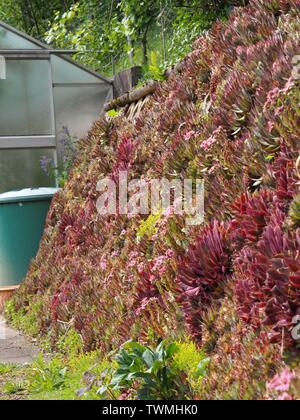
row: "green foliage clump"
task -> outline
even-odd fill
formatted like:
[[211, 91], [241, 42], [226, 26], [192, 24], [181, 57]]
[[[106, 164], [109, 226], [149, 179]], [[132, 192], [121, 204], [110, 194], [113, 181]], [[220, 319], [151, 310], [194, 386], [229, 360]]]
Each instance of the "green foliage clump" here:
[[78, 332], [71, 328], [63, 335], [58, 339], [57, 346], [58, 353], [70, 355], [68, 356], [71, 357], [82, 354], [84, 349], [83, 342], [82, 338]]
[[144, 68], [144, 74], [140, 82], [141, 85], [145, 83], [148, 80], [164, 81], [166, 78], [164, 72], [165, 74], [165, 67], [162, 63], [161, 57], [154, 51], [151, 51], [149, 57], [149, 64], [145, 67]]
[[97, 392], [97, 383], [90, 383], [89, 388], [84, 388], [83, 392], [79, 392], [80, 388], [88, 376], [97, 379], [110, 367], [110, 363], [106, 359], [102, 359], [98, 352], [92, 352], [88, 354], [73, 355], [66, 357], [58, 353], [49, 359], [40, 354], [33, 364], [27, 368], [26, 375], [26, 389], [30, 399], [35, 400], [92, 400], [99, 399]]
[[[74, 49], [76, 59], [104, 73], [109, 75], [132, 65], [144, 65], [145, 76], [161, 80], [163, 76], [163, 68], [174, 64], [185, 56], [190, 51], [194, 40], [204, 31], [210, 28], [217, 19], [226, 17], [233, 6], [244, 4], [244, 1], [224, 0], [225, 1], [185, 0], [181, 1], [165, 0], [140, 1], [136, 0], [105, 0], [100, 2], [96, 0], [51, 0], [46, 1], [34, 0], [27, 2], [20, 0], [0, 0], [0, 19], [55, 47]], [[159, 62], [153, 66], [153, 59], [151, 51], [158, 52]]]
[[200, 395], [203, 379], [208, 373], [208, 368], [210, 360], [207, 356], [203, 350], [199, 351], [196, 346], [194, 342], [188, 341], [190, 342], [183, 342], [177, 343], [178, 348], [178, 352], [174, 355], [174, 364], [181, 372], [185, 372], [187, 376], [187, 380], [191, 387], [193, 395]]
[[38, 336], [40, 332], [39, 315], [41, 312], [44, 304], [42, 299], [36, 296], [34, 298], [27, 307], [23, 307], [19, 310], [16, 309], [14, 298], [6, 303], [5, 308], [5, 316], [16, 329], [20, 330], [29, 336], [34, 337]]
[[40, 393], [59, 390], [65, 387], [66, 376], [68, 368], [61, 365], [61, 360], [57, 358], [52, 359], [49, 363], [45, 363], [42, 353], [41, 355], [40, 353], [32, 368], [32, 372], [30, 375], [30, 392], [39, 394]]
[[46, 31], [49, 26], [49, 22], [52, 22], [56, 13], [60, 14], [66, 11], [74, 2], [71, 0], [47, 0], [49, 1], [33, 0], [28, 1], [20, 0], [0, 0], [0, 19], [9, 24], [16, 27], [21, 30], [38, 39], [42, 40]]
[[188, 398], [192, 393], [188, 379], [197, 380], [202, 379], [206, 374], [206, 366], [210, 360], [197, 352], [194, 346], [188, 344], [184, 345], [162, 341], [157, 348], [153, 349], [135, 342], [127, 342], [121, 349], [116, 357], [117, 367], [112, 373], [112, 378], [110, 383], [101, 387], [97, 392], [103, 396], [108, 394], [113, 397], [115, 392], [122, 392], [132, 397], [136, 396], [140, 400], [178, 400]]
[[14, 382], [7, 382], [3, 387], [4, 394], [5, 393], [9, 395], [17, 394], [25, 390], [26, 388], [26, 383], [22, 381], [18, 381]]
[[[6, 364], [0, 364], [0, 399], [19, 399], [42, 400], [95, 400], [99, 399], [97, 392], [98, 387], [97, 380], [112, 367], [112, 363], [96, 351], [88, 353], [77, 353], [79, 346], [79, 339], [74, 332], [70, 330], [64, 341], [61, 339], [60, 348], [64, 351], [62, 352], [43, 355], [41, 352], [36, 359], [30, 364], [22, 366]], [[89, 380], [89, 386], [80, 390], [87, 380]], [[66, 353], [67, 349], [71, 352]]]
[[21, 399], [26, 398], [28, 394], [28, 390], [27, 371], [28, 367], [24, 365], [25, 366], [20, 366], [13, 364], [0, 364], [0, 400]]
[[92, 382], [89, 387], [85, 388], [82, 392], [79, 392], [81, 385], [87, 377], [98, 378], [110, 367], [110, 363], [106, 359], [102, 359], [98, 352], [93, 352], [88, 354], [83, 354], [66, 358], [59, 354], [49, 361], [41, 356], [36, 360], [28, 373], [30, 399], [39, 400], [94, 400], [99, 399], [97, 392], [97, 383]]
[[15, 367], [15, 365], [11, 364], [5, 364], [1, 363], [0, 366], [0, 376], [5, 375], [13, 371]]
[[137, 240], [140, 241], [146, 236], [147, 238], [151, 238], [157, 232], [157, 228], [156, 225], [159, 220], [161, 216], [161, 213], [157, 213], [152, 215], [152, 214], [144, 221], [142, 221], [137, 232]]

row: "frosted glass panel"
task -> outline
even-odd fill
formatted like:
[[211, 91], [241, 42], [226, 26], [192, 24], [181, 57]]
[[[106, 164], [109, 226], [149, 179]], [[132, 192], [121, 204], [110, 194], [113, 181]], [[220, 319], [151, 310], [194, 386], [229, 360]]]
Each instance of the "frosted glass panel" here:
[[[64, 127], [67, 128], [72, 136], [78, 139], [85, 137], [92, 125], [99, 117], [103, 109], [106, 97], [111, 90], [111, 87], [105, 84], [100, 84], [98, 87], [97, 85], [90, 87], [64, 87], [60, 86], [54, 88], [54, 96], [56, 120], [56, 126], [58, 142], [59, 147], [61, 147], [61, 140], [65, 135]], [[61, 154], [61, 150], [59, 150], [59, 154]]]
[[51, 113], [49, 87], [49, 62], [46, 60], [6, 60], [6, 80], [0, 80], [0, 136], [48, 135], [52, 134], [51, 119]]
[[0, 26], [0, 49], [41, 49], [41, 47], [12, 32]]
[[76, 82], [97, 83], [103, 83], [100, 79], [94, 76], [88, 72], [79, 68], [65, 60], [55, 55], [51, 55], [51, 59], [53, 75], [53, 82], [56, 83]]
[[0, 193], [18, 189], [40, 187], [48, 187], [55, 186], [54, 178], [47, 176], [41, 167], [41, 161], [42, 157], [46, 157], [48, 159], [54, 162], [54, 151], [47, 149], [32, 149], [30, 150], [0, 150]]

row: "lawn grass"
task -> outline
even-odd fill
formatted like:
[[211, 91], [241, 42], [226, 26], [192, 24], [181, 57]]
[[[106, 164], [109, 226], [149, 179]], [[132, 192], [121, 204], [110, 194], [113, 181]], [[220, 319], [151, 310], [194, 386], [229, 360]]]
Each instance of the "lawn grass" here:
[[[83, 379], [87, 373], [92, 377], [100, 376], [105, 369], [109, 367], [109, 363], [102, 360], [100, 354], [94, 352], [92, 353], [79, 355], [68, 358], [60, 354], [55, 354], [49, 361], [41, 354], [36, 358], [32, 364], [22, 366], [1, 364], [0, 367], [0, 400], [89, 400], [100, 399], [97, 395], [97, 383], [93, 384], [89, 387], [84, 383]], [[88, 388], [80, 393], [79, 397], [78, 390]]]
[[27, 399], [28, 395], [28, 385], [27, 376], [29, 368], [27, 365], [21, 366], [10, 364], [0, 364], [0, 400], [22, 400]]

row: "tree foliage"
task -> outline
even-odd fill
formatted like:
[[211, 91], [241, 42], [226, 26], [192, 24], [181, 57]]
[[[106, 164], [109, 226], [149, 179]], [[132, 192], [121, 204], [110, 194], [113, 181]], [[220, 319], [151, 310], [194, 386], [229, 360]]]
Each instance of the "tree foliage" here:
[[56, 12], [62, 13], [70, 8], [73, 2], [72, 0], [51, 0], [46, 1], [40, 0], [0, 0], [0, 19], [26, 32], [30, 35], [34, 36], [40, 39], [43, 39], [45, 32], [51, 23]]
[[226, 16], [233, 5], [243, 4], [243, 1], [223, 0], [152, 0], [148, 1], [128, 0], [53, 0], [49, 1], [33, 0], [0, 0], [0, 13], [1, 19], [34, 36], [56, 47], [67, 48], [73, 48], [77, 53], [76, 58], [85, 64], [103, 72], [109, 74], [130, 65], [140, 64], [147, 67], [156, 61], [164, 67], [177, 61], [190, 51], [193, 41], [204, 31], [208, 29], [217, 18]]

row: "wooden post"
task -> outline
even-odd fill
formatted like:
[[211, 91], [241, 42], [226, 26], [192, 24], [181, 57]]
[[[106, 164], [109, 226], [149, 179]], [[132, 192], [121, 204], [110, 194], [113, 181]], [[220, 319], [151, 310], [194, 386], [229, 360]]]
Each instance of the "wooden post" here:
[[142, 74], [142, 69], [140, 66], [136, 66], [129, 69], [128, 69], [116, 74], [114, 78], [114, 98], [120, 97], [126, 93], [131, 91], [137, 84]]

